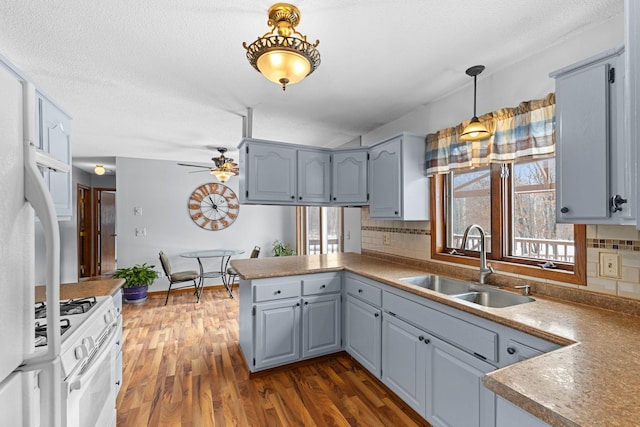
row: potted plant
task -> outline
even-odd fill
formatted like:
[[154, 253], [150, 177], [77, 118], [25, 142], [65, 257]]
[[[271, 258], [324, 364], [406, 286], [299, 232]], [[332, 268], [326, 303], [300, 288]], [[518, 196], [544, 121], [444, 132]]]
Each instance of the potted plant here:
[[141, 265], [137, 264], [132, 267], [118, 269], [113, 275], [112, 277], [126, 279], [123, 288], [124, 298], [126, 302], [133, 303], [137, 303], [145, 301], [147, 297], [148, 286], [151, 285], [158, 276], [154, 265], [148, 265], [144, 263]]
[[287, 244], [280, 242], [277, 239], [274, 243], [273, 248], [273, 252], [274, 256], [291, 256], [296, 255], [296, 250], [291, 247], [287, 242]]

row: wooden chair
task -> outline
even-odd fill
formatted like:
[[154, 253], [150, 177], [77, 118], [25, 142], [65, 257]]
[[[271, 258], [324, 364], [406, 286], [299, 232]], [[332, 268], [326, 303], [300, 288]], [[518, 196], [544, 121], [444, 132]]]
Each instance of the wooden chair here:
[[[172, 272], [168, 257], [160, 250], [159, 256], [162, 267], [166, 276], [169, 281], [169, 286], [164, 304], [167, 305], [169, 295], [174, 283], [181, 283], [191, 281], [193, 281], [193, 283], [198, 303], [201, 293], [197, 280], [200, 278], [200, 274], [194, 270], [176, 272]], [[191, 285], [186, 285], [173, 289], [180, 289]]]
[[[232, 289], [236, 279], [237, 279], [238, 275], [237, 271], [231, 266], [229, 268], [228, 266], [226, 273], [228, 277], [229, 290], [230, 289]], [[259, 246], [255, 246], [250, 255], [250, 258], [258, 258], [260, 251], [261, 248]]]

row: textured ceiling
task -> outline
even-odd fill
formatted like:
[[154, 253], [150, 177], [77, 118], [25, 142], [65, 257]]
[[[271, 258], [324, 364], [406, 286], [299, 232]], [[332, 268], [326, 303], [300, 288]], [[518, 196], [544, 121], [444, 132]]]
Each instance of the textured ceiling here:
[[121, 156], [206, 162], [213, 154], [209, 147], [224, 146], [234, 150], [242, 136], [242, 118], [248, 106], [253, 108], [253, 137], [322, 146], [339, 146], [471, 81], [463, 72], [470, 64], [485, 63], [488, 74], [558, 42], [570, 34], [623, 12], [623, 0], [385, 0], [301, 0], [293, 3], [302, 11], [298, 29], [312, 41], [319, 39], [322, 64], [313, 75], [284, 91], [260, 75], [248, 64], [242, 42], [250, 43], [267, 31], [267, 10], [274, 1], [260, 0], [207, 1], [199, 0], [113, 0], [104, 2], [60, 0], [3, 0], [0, 4], [0, 52], [22, 70], [73, 116], [73, 159]]

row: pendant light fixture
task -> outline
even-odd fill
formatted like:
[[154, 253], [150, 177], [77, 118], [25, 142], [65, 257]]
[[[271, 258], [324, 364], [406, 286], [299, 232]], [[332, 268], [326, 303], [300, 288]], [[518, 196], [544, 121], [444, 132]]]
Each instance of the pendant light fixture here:
[[106, 170], [102, 164], [97, 164], [94, 169], [95, 174], [98, 175], [104, 175], [106, 171]]
[[268, 24], [272, 29], [266, 33], [250, 45], [243, 43], [243, 47], [247, 50], [247, 58], [252, 66], [270, 80], [281, 85], [284, 91], [288, 85], [298, 83], [313, 72], [320, 64], [320, 54], [316, 49], [319, 43], [318, 39], [314, 44], [307, 42], [306, 37], [294, 29], [300, 23], [300, 12], [295, 6], [285, 3], [276, 3], [268, 11]]
[[474, 91], [473, 112], [473, 116], [469, 124], [464, 129], [462, 134], [459, 139], [462, 141], [476, 141], [488, 138], [491, 134], [479, 120], [476, 114], [476, 98], [477, 76], [484, 71], [485, 67], [484, 65], [477, 65], [471, 67], [466, 70], [466, 74], [474, 78]]

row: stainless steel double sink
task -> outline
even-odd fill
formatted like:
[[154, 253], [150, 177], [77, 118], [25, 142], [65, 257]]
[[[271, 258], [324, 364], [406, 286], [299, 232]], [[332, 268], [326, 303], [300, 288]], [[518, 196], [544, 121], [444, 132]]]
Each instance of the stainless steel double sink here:
[[463, 302], [467, 302], [487, 307], [497, 308], [508, 307], [534, 301], [536, 300], [528, 296], [515, 294], [507, 291], [500, 290], [490, 286], [477, 283], [454, 279], [448, 277], [435, 275], [426, 275], [421, 276], [402, 278], [398, 280], [404, 283], [424, 288], [447, 295]]

